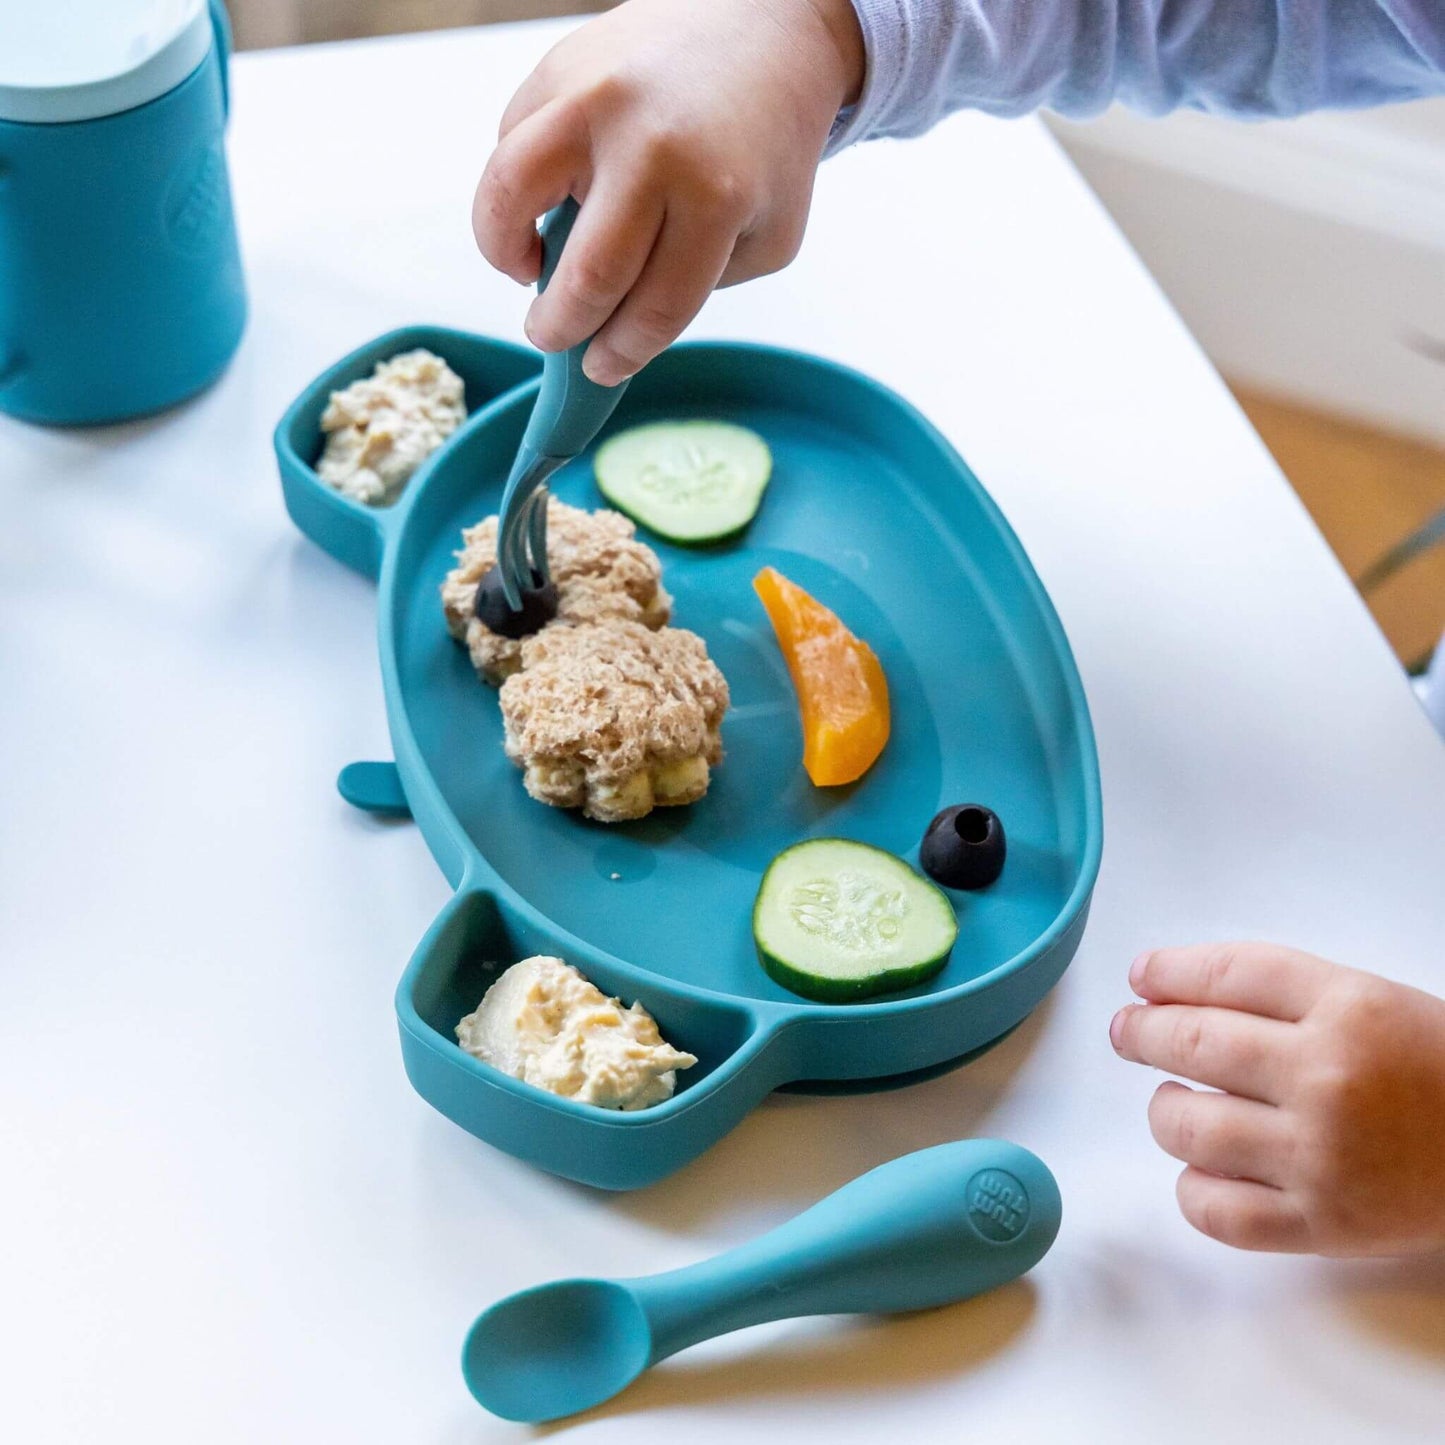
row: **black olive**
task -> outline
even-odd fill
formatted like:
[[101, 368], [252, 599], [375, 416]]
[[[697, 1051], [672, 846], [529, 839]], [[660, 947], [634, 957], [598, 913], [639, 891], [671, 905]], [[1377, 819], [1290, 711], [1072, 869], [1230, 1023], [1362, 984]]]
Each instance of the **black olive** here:
[[475, 596], [475, 615], [493, 633], [514, 640], [536, 633], [556, 616], [558, 603], [557, 589], [553, 582], [543, 583], [541, 576], [534, 571], [532, 575], [532, 586], [523, 589], [521, 609], [513, 611], [506, 597], [499, 568], [493, 566], [481, 578]]
[[920, 849], [920, 861], [925, 872], [941, 885], [956, 889], [979, 889], [992, 884], [1002, 872], [1006, 854], [1006, 838], [1002, 823], [992, 810], [977, 804], [963, 804], [944, 809], [933, 818], [926, 831]]

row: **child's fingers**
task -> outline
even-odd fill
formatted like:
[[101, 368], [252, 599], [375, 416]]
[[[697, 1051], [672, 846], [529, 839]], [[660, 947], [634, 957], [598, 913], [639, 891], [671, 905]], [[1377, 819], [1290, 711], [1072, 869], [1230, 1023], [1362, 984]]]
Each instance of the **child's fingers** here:
[[1336, 966], [1309, 954], [1269, 944], [1238, 942], [1158, 949], [1139, 955], [1129, 970], [1130, 985], [1139, 996], [1151, 1002], [1208, 1005], [1242, 1010], [1292, 1022], [1301, 1019], [1325, 989]]
[[1292, 1025], [1230, 1010], [1175, 1005], [1145, 1004], [1125, 1006], [1110, 1024], [1110, 1039], [1121, 1056], [1226, 1092], [1268, 1102], [1276, 1101], [1284, 1090], [1297, 1041]]
[[525, 324], [529, 339], [543, 351], [563, 351], [591, 337], [611, 316], [643, 271], [662, 225], [662, 203], [656, 191], [638, 180], [620, 183], [608, 176], [596, 176], [547, 288], [532, 304]]
[[726, 287], [780, 271], [790, 264], [797, 254], [803, 238], [803, 223], [806, 218], [806, 197], [802, 212], [774, 217], [769, 223], [742, 236], [736, 246], [719, 282], [720, 287]]
[[536, 280], [540, 267], [540, 244], [534, 222], [540, 215], [567, 198], [584, 160], [585, 135], [579, 133], [571, 109], [559, 103], [548, 105], [517, 126], [493, 151], [479, 182], [473, 205], [473, 229], [478, 247], [490, 264], [525, 285]]
[[1149, 1104], [1148, 1117], [1152, 1135], [1162, 1149], [1176, 1159], [1217, 1175], [1248, 1179], [1275, 1186], [1284, 1184], [1292, 1141], [1282, 1112], [1274, 1106], [1231, 1095], [1196, 1091], [1172, 1080], [1160, 1086]]
[[669, 345], [692, 320], [712, 292], [732, 250], [736, 235], [735, 227], [719, 223], [710, 212], [670, 211], [656, 246], [636, 284], [598, 334], [583, 359], [586, 375], [603, 385], [614, 385], [629, 377]]
[[1310, 1250], [1309, 1227], [1304, 1215], [1285, 1192], [1254, 1181], [1224, 1178], [1191, 1166], [1185, 1169], [1176, 1183], [1176, 1197], [1185, 1219], [1199, 1231], [1222, 1243], [1246, 1250], [1301, 1253]]
[[532, 72], [514, 93], [501, 118], [498, 130], [498, 141], [505, 139], [515, 127], [528, 118], [552, 97], [553, 89], [551, 82], [544, 80], [539, 69]]

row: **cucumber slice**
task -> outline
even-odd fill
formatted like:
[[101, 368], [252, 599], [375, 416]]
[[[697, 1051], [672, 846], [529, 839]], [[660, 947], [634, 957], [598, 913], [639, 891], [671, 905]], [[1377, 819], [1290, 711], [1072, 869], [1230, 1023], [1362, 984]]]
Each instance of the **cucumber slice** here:
[[828, 838], [802, 842], [779, 853], [764, 875], [754, 907], [753, 931], [760, 962], [775, 980], [793, 992], [825, 1002], [846, 1002], [911, 987], [937, 974], [945, 965], [958, 933], [953, 905], [941, 890], [891, 853], [851, 840]]
[[693, 420], [640, 425], [613, 436], [597, 450], [594, 466], [599, 490], [614, 507], [665, 539], [683, 545], [700, 545], [724, 540], [741, 532], [755, 516], [772, 471], [771, 452], [761, 437], [746, 428], [726, 422]]

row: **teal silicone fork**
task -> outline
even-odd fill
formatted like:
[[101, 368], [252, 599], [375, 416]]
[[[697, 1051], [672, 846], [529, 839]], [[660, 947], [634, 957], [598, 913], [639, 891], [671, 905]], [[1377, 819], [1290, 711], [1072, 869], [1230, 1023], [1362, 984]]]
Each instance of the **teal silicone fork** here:
[[[588, 446], [611, 415], [628, 383], [606, 388], [587, 379], [581, 367], [588, 342], [584, 341], [570, 350], [546, 355], [541, 387], [504, 492], [499, 522], [498, 569], [507, 605], [514, 614], [522, 611], [524, 593], [544, 588], [551, 582], [546, 553], [547, 482], [554, 472]], [[578, 214], [577, 203], [570, 198], [547, 215], [541, 227], [542, 265], [538, 286], [539, 295], [550, 282]]]
[[508, 1420], [542, 1422], [574, 1413], [608, 1400], [652, 1365], [701, 1340], [766, 1321], [814, 1314], [899, 1312], [943, 1305], [998, 1287], [1031, 1269], [1046, 1253], [1058, 1232], [1062, 1207], [1056, 1182], [1039, 1158], [1016, 1145], [995, 1140], [969, 1140], [917, 1151], [863, 1174], [785, 1225], [710, 1260], [660, 1275], [626, 1280], [574, 1279], [535, 1287], [500, 1301], [475, 1320], [465, 1343], [462, 1364], [467, 1386], [483, 1407]]

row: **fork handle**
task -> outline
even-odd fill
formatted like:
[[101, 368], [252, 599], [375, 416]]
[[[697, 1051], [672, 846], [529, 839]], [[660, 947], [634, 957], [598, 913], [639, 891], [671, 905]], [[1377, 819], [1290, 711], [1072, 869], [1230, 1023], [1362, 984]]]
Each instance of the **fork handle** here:
[[[585, 450], [612, 414], [628, 383], [604, 388], [584, 376], [581, 360], [591, 338], [565, 352], [546, 354], [540, 391], [524, 436], [524, 444], [542, 457], [571, 458]], [[570, 197], [546, 216], [541, 227], [542, 267], [538, 285], [539, 294], [546, 289], [578, 215], [578, 204]]]

